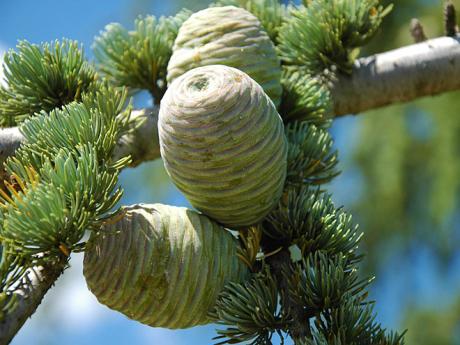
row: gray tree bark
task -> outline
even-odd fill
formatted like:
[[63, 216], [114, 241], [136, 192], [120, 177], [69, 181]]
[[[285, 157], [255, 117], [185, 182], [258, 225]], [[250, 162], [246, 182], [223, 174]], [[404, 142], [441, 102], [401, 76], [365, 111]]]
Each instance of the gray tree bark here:
[[47, 291], [53, 286], [55, 282], [63, 272], [67, 264], [67, 258], [62, 258], [53, 265], [45, 267], [41, 266], [35, 267], [29, 270], [21, 282], [20, 286], [12, 293], [10, 297], [17, 299], [17, 305], [12, 313], [6, 315], [4, 319], [0, 321], [0, 345], [4, 345], [9, 344], [14, 337], [30, 316], [34, 313], [44, 297]]
[[131, 119], [134, 124], [141, 122], [140, 126], [136, 126], [129, 134], [121, 137], [115, 149], [114, 155], [114, 159], [118, 159], [130, 155], [132, 160], [131, 167], [137, 166], [145, 161], [153, 160], [160, 157], [160, 150], [157, 124], [158, 120], [158, 113], [159, 109], [156, 105], [155, 107], [131, 111]]
[[356, 60], [351, 76], [340, 76], [332, 88], [335, 115], [340, 116], [348, 114], [356, 114], [364, 111], [381, 107], [391, 104], [410, 101], [427, 96], [432, 96], [446, 92], [460, 89], [460, 37], [442, 37]]

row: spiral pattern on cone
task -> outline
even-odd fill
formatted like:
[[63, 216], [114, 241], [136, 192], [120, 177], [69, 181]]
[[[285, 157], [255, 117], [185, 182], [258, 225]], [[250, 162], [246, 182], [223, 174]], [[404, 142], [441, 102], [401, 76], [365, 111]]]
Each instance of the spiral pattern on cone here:
[[286, 174], [287, 142], [282, 121], [274, 105], [260, 86], [246, 74], [234, 68], [219, 65], [196, 68], [188, 72], [174, 82], [168, 89], [160, 104], [159, 123], [160, 150], [167, 171], [175, 184], [186, 196], [193, 206], [214, 219], [227, 226], [237, 228], [257, 223], [273, 208], [280, 198], [283, 188]]
[[124, 314], [130, 318], [151, 326], [175, 329], [189, 327], [210, 322], [208, 312], [214, 307], [217, 297], [227, 282], [242, 282], [248, 277], [248, 268], [236, 257], [237, 246], [235, 237], [205, 216], [189, 209], [158, 204], [147, 205], [143, 204], [126, 207], [127, 214], [115, 224], [105, 226], [100, 233], [91, 238], [84, 259], [84, 275], [89, 288], [101, 303]]
[[213, 7], [195, 13], [181, 26], [174, 44], [173, 53], [168, 65], [167, 80], [169, 84], [187, 71], [197, 67], [220, 64], [240, 69], [260, 84], [277, 107], [280, 103], [282, 91], [281, 82], [281, 69], [274, 45], [258, 20], [254, 15], [242, 8], [231, 6]]

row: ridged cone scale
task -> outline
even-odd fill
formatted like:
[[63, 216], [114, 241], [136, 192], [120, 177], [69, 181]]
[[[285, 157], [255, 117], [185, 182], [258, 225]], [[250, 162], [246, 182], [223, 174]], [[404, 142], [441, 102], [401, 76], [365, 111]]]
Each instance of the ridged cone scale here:
[[171, 84], [161, 102], [158, 123], [161, 155], [167, 171], [173, 181], [195, 208], [228, 227], [239, 228], [258, 223], [277, 203], [283, 190], [286, 175], [287, 145], [283, 123], [273, 103], [258, 84], [245, 73], [237, 69], [221, 65], [213, 65], [194, 69], [186, 73]]
[[223, 7], [211, 7], [195, 13], [183, 23], [179, 31], [173, 47], [173, 52], [168, 65], [167, 78], [168, 84], [189, 70], [202, 66], [220, 64], [240, 69], [260, 84], [278, 108], [282, 94], [280, 61], [276, 53], [275, 47], [259, 21], [254, 15], [244, 9], [233, 6], [225, 6]]
[[248, 268], [237, 257], [237, 243], [234, 237], [227, 231], [207, 217], [189, 209], [158, 204], [141, 204], [125, 208], [126, 213], [121, 220], [113, 224], [104, 226], [102, 230], [90, 239], [84, 258], [84, 274], [88, 287], [101, 303], [124, 314], [130, 318], [151, 326], [174, 329], [190, 327], [211, 322], [207, 314], [214, 306], [218, 295], [228, 282], [244, 282], [248, 276]]

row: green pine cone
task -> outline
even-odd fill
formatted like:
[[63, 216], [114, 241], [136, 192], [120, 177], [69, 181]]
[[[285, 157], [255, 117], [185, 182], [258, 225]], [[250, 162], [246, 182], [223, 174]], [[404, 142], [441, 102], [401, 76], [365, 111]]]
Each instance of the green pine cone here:
[[121, 221], [111, 225], [106, 225], [98, 235], [93, 236], [89, 242], [84, 259], [84, 274], [89, 288], [101, 303], [124, 314], [130, 318], [151, 326], [175, 329], [190, 327], [211, 322], [208, 313], [214, 306], [218, 295], [223, 289], [227, 282], [241, 282], [249, 277], [248, 269], [237, 257], [237, 243], [231, 234], [205, 216], [189, 209], [158, 204], [148, 205], [142, 204], [125, 208], [127, 212]]
[[171, 84], [161, 102], [158, 122], [161, 154], [167, 171], [175, 184], [186, 196], [194, 207], [228, 227], [237, 228], [258, 223], [277, 203], [283, 190], [286, 173], [287, 157], [287, 142], [282, 121], [274, 105], [258, 84], [245, 73], [237, 69], [221, 65], [214, 65], [194, 69], [186, 73]]
[[237, 68], [243, 71], [260, 84], [278, 108], [282, 94], [280, 61], [276, 53], [274, 45], [258, 20], [254, 15], [242, 8], [231, 6], [207, 8], [192, 15], [180, 28], [174, 44], [173, 53], [168, 65], [167, 80], [169, 84], [175, 79], [193, 68], [209, 65], [221, 64]]

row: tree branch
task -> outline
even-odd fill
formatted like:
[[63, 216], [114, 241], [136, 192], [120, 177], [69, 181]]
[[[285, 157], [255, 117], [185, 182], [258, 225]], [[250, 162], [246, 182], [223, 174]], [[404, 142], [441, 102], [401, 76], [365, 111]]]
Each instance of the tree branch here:
[[[335, 115], [340, 116], [357, 113], [395, 103], [411, 101], [422, 97], [435, 95], [460, 89], [460, 36], [451, 37], [443, 37], [429, 40], [394, 50], [359, 59], [355, 63], [351, 76], [340, 75], [332, 86], [332, 91]], [[132, 111], [133, 118], [144, 118], [145, 122], [132, 133], [122, 138], [115, 152], [116, 158], [130, 153], [133, 160], [132, 166], [137, 166], [143, 161], [157, 159], [160, 155], [157, 127], [158, 107]], [[17, 128], [0, 129], [0, 163], [14, 152], [23, 138]]]
[[13, 338], [26, 321], [35, 311], [40, 304], [47, 291], [51, 288], [67, 266], [67, 259], [63, 259], [51, 266], [40, 266], [29, 270], [21, 282], [21, 286], [12, 293], [12, 298], [17, 298], [17, 305], [10, 314], [9, 312], [4, 319], [0, 321], [0, 345], [5, 345], [10, 343]]
[[159, 109], [156, 105], [154, 108], [149, 108], [132, 111], [131, 116], [133, 127], [141, 121], [142, 123], [139, 127], [135, 128], [128, 134], [122, 137], [115, 148], [114, 157], [115, 160], [126, 156], [131, 155], [132, 162], [130, 166], [135, 167], [145, 161], [153, 160], [160, 157], [160, 152], [158, 130], [157, 126]]
[[416, 44], [357, 60], [354, 66], [351, 76], [340, 76], [332, 89], [334, 105], [334, 111], [337, 116], [357, 113], [395, 103], [412, 101], [418, 98], [435, 95], [446, 92], [460, 89], [460, 37], [443, 37], [429, 40]]
[[[157, 127], [158, 115], [158, 107], [135, 110], [132, 111], [131, 118], [133, 125], [130, 133], [121, 137], [114, 151], [114, 159], [118, 159], [130, 154], [132, 159], [131, 167], [135, 167], [145, 161], [153, 160], [160, 157], [159, 139]], [[0, 128], [0, 165], [2, 165], [9, 156], [13, 155], [15, 151], [24, 140], [23, 136], [20, 132], [18, 127], [12, 127], [10, 128]], [[140, 122], [142, 122], [138, 129], [134, 126]]]
[[7, 157], [13, 155], [15, 151], [19, 146], [24, 139], [22, 135], [19, 131], [17, 127], [10, 128], [0, 128], [0, 164], [3, 164]]

